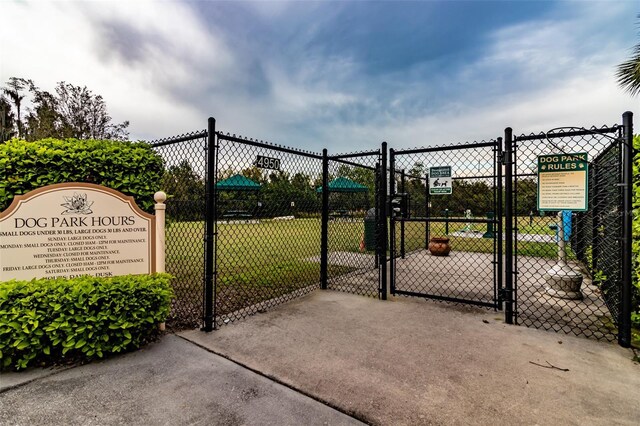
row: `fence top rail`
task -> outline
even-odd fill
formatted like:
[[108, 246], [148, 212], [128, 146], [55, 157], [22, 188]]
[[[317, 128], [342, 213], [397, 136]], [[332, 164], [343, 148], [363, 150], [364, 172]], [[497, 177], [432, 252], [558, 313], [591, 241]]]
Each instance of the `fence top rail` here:
[[615, 126], [598, 128], [593, 127], [589, 129], [576, 128], [580, 130], [574, 130], [570, 131], [549, 133], [550, 132], [542, 132], [537, 134], [533, 134], [516, 136], [513, 139], [514, 143], [520, 141], [526, 141], [556, 138], [564, 137], [585, 136], [599, 134], [608, 134], [617, 132], [623, 127], [619, 125], [613, 125]]
[[408, 149], [398, 150], [392, 149], [393, 155], [398, 155], [415, 154], [431, 152], [470, 149], [488, 147], [492, 147], [497, 148], [499, 145], [497, 140], [491, 140], [489, 141], [485, 141], [470, 143], [464, 143], [448, 145], [438, 145], [430, 147], [425, 147]]
[[207, 130], [202, 130], [171, 137], [150, 141], [149, 144], [153, 147], [158, 147], [183, 142], [205, 138], [208, 136]]
[[316, 159], [323, 159], [322, 155], [317, 153], [296, 148], [283, 146], [260, 140], [244, 137], [240, 135], [236, 136], [235, 134], [225, 133], [217, 131], [216, 134], [219, 140], [225, 140], [268, 149], [284, 152], [300, 155]]
[[364, 157], [377, 155], [381, 155], [381, 153], [380, 149], [376, 149], [378, 150], [364, 151], [349, 153], [340, 154], [332, 155], [327, 156], [330, 160], [334, 160], [352, 158]]
[[328, 157], [329, 160], [335, 162], [347, 165], [366, 169], [371, 170], [376, 170], [376, 167], [371, 166], [351, 161], [340, 158]]

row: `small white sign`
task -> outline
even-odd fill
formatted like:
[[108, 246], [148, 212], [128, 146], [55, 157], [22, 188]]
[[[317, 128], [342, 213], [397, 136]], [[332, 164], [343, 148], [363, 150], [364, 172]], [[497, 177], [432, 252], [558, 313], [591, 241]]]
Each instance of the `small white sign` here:
[[8, 209], [0, 214], [0, 282], [13, 279], [26, 280], [37, 278], [68, 278], [84, 275], [101, 276], [105, 277], [132, 274], [149, 274], [155, 271], [154, 242], [155, 217], [139, 209], [133, 198], [112, 189], [97, 185], [82, 183], [66, 183], [47, 186], [16, 197]]
[[452, 175], [451, 166], [442, 166], [438, 167], [429, 167], [429, 195], [448, 195], [452, 194]]

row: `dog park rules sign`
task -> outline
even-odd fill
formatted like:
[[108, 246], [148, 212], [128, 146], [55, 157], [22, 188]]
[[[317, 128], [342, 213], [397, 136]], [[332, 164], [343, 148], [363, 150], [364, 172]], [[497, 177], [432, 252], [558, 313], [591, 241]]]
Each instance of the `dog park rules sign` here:
[[543, 211], [553, 210], [554, 211], [561, 210], [584, 211], [588, 210], [588, 153], [569, 153], [538, 156], [537, 170], [538, 174], [538, 210]]
[[452, 177], [451, 166], [441, 166], [437, 167], [429, 167], [429, 195], [447, 195], [452, 194]]
[[109, 276], [132, 274], [148, 274], [154, 272], [155, 217], [140, 210], [133, 199], [112, 189], [97, 185], [82, 183], [65, 183], [47, 186], [16, 197], [8, 209], [0, 214], [0, 282], [12, 279], [27, 280], [35, 278], [69, 278], [82, 275]]

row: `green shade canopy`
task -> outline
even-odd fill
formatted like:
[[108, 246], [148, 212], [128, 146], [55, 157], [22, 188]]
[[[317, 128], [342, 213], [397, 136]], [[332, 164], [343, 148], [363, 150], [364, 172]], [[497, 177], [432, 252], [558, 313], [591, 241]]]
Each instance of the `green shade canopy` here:
[[[332, 181], [328, 185], [330, 192], [340, 192], [355, 193], [368, 192], [368, 188], [364, 185], [355, 182], [347, 178], [343, 177], [340, 177]], [[323, 188], [319, 187], [317, 190], [318, 194], [322, 192]]]
[[246, 177], [239, 174], [235, 175], [223, 180], [216, 183], [216, 189], [220, 190], [243, 191], [256, 191], [260, 190], [261, 186], [254, 181]]

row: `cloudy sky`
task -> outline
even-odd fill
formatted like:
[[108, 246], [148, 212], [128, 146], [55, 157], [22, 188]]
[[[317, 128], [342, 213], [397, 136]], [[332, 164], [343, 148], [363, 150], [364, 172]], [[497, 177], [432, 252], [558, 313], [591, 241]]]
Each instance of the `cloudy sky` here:
[[377, 147], [383, 139], [398, 148], [499, 137], [507, 125], [517, 132], [545, 131], [558, 126], [583, 126], [619, 123], [625, 109], [640, 113], [640, 98], [632, 98], [615, 85], [615, 65], [628, 58], [638, 40], [640, 4], [636, 1], [513, 1], [315, 2], [119, 1], [97, 2], [0, 1], [0, 81], [16, 76], [33, 79], [43, 89], [52, 90], [58, 80], [86, 86], [105, 97], [114, 121], [130, 120], [131, 138], [148, 140], [205, 128], [208, 116], [215, 116], [220, 130], [317, 151], [327, 146], [334, 153]]

